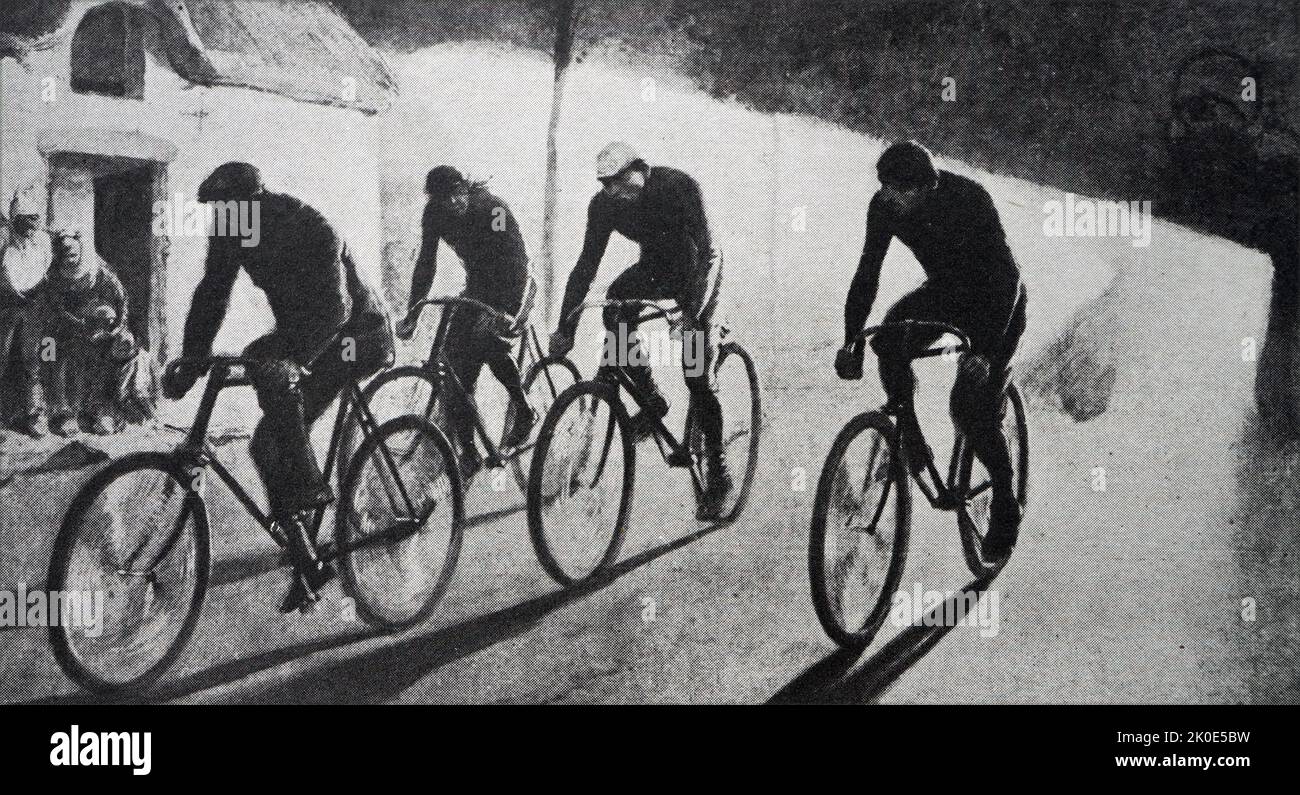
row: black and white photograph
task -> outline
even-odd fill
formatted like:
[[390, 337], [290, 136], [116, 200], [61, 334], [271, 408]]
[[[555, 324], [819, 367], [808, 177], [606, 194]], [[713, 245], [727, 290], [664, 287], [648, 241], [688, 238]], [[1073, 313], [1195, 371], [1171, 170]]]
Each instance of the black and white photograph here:
[[[1105, 705], [1295, 705], [1300, 699], [1300, 7], [1282, 0], [0, 0], [0, 699], [9, 718], [57, 708], [60, 730], [36, 738], [44, 768], [115, 766], [150, 776], [149, 745], [134, 734], [112, 748], [113, 710], [175, 703], [188, 724], [214, 705], [264, 705], [239, 720], [293, 721], [300, 705], [843, 705], [866, 732], [896, 705], [948, 705], [947, 721], [979, 723], [980, 706], [1037, 704], [1017, 724], [1102, 721], [1093, 767], [1251, 768], [1250, 712], [1107, 722]], [[817, 733], [812, 711], [777, 711], [786, 731]]]

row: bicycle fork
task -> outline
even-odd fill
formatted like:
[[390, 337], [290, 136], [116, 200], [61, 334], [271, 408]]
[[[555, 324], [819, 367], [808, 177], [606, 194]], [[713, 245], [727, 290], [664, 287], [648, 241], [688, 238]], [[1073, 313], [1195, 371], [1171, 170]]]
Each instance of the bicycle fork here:
[[[135, 564], [148, 546], [153, 537], [145, 537], [121, 565], [115, 569], [119, 576], [144, 579], [151, 587], [158, 588], [158, 582], [154, 572], [156, 568], [171, 552], [182, 535], [185, 525], [196, 505], [196, 500], [188, 493], [183, 499], [182, 508], [170, 532], [157, 552], [143, 569], [136, 569]], [[169, 479], [164, 487], [164, 493], [162, 504], [166, 504], [174, 492], [176, 484]]]

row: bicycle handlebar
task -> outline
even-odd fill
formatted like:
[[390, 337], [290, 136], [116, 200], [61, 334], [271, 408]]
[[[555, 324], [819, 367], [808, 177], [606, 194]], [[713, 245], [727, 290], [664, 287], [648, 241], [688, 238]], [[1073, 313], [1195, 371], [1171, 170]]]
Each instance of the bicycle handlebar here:
[[[959, 344], [956, 348], [957, 351], [969, 351], [973, 348], [969, 337], [959, 328], [950, 324], [938, 321], [905, 320], [881, 324], [864, 329], [857, 337], [858, 344], [864, 342], [870, 337], [882, 331], [887, 331], [895, 329], [902, 329], [905, 333], [917, 328], [926, 328], [955, 336], [960, 340]], [[921, 355], [938, 355], [947, 349], [932, 349]]]
[[585, 302], [571, 311], [565, 319], [572, 320], [586, 310], [600, 307], [637, 305], [646, 309], [637, 320], [643, 322], [652, 320], [662, 317], [671, 321], [671, 315], [682, 315], [682, 309], [674, 303], [666, 306], [665, 302], [649, 299], [606, 299], [595, 301]]
[[418, 315], [425, 306], [466, 306], [494, 317], [507, 326], [514, 327], [517, 321], [514, 315], [504, 312], [476, 299], [460, 296], [448, 296], [443, 297], [423, 299], [412, 306], [408, 312], [407, 317], [411, 317], [412, 314]]

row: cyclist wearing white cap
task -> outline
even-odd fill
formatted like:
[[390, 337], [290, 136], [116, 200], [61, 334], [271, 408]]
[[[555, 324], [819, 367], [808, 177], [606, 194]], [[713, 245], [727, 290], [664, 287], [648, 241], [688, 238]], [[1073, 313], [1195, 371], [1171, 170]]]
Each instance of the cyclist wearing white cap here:
[[[713, 249], [699, 184], [685, 172], [665, 166], [651, 166], [629, 144], [617, 141], [606, 146], [597, 156], [597, 177], [604, 186], [590, 201], [583, 248], [566, 286], [558, 330], [551, 337], [551, 354], [560, 356], [571, 350], [578, 319], [574, 313], [586, 297], [613, 231], [640, 245], [641, 259], [617, 277], [606, 292], [609, 299], [675, 300], [682, 311], [684, 334], [703, 334], [705, 357], [704, 365], [683, 370], [693, 407], [701, 418], [707, 451], [709, 480], [699, 514], [702, 521], [715, 518], [732, 485], [722, 446], [722, 413], [708, 363], [712, 361], [712, 316], [717, 303], [721, 261]], [[662, 417], [669, 407], [655, 385], [648, 367], [636, 365], [647, 360], [636, 349], [635, 327], [640, 309], [609, 307], [602, 318], [607, 332], [631, 341], [624, 369], [637, 381], [656, 414]], [[603, 377], [612, 378], [610, 368], [602, 367]], [[687, 363], [688, 345], [683, 352], [683, 365]]]

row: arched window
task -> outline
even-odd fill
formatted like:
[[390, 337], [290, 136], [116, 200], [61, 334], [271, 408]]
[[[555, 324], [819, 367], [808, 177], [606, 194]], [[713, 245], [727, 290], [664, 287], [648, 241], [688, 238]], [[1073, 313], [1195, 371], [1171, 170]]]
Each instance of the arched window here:
[[135, 11], [121, 4], [112, 3], [94, 8], [87, 12], [74, 33], [71, 45], [71, 87], [74, 92], [98, 94], [143, 100], [145, 61], [141, 23]]

